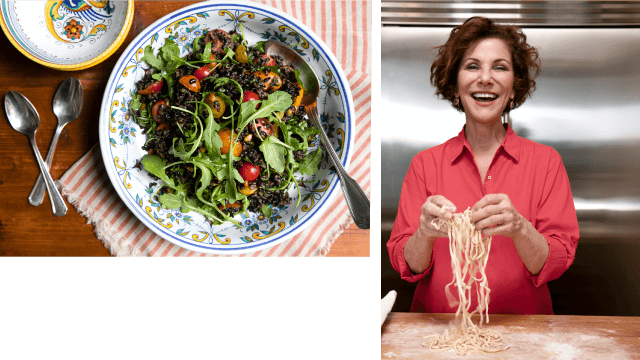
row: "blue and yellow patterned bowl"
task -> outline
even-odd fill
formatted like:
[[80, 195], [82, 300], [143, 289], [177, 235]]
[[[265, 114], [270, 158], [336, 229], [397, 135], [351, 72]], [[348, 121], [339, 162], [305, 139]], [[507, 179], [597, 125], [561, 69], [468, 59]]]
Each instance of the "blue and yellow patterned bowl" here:
[[0, 2], [0, 24], [7, 37], [18, 50], [30, 59], [42, 65], [56, 69], [70, 71], [85, 69], [102, 62], [117, 50], [126, 38], [131, 25], [134, 13], [133, 1], [84, 0], [42, 1], [4, 1]]
[[296, 207], [298, 195], [294, 188], [290, 192], [294, 204], [273, 211], [271, 215], [246, 213], [235, 216], [242, 226], [229, 223], [213, 227], [200, 213], [163, 209], [151, 196], [149, 185], [153, 180], [142, 167], [140, 161], [145, 152], [141, 149], [147, 138], [126, 111], [136, 89], [135, 83], [141, 79], [148, 65], [141, 61], [144, 47], [150, 45], [157, 51], [168, 37], [180, 45], [183, 57], [188, 51], [194, 39], [212, 29], [232, 30], [241, 24], [249, 44], [268, 39], [276, 39], [290, 45], [310, 63], [321, 82], [318, 110], [333, 147], [347, 169], [352, 155], [355, 131], [354, 109], [349, 85], [340, 65], [320, 38], [298, 21], [274, 8], [251, 2], [206, 2], [189, 6], [165, 16], [148, 27], [130, 44], [118, 61], [111, 75], [104, 94], [99, 125], [101, 149], [108, 175], [116, 190], [126, 205], [146, 226], [165, 239], [187, 249], [206, 253], [229, 254], [250, 252], [273, 246], [289, 239], [319, 219], [340, 191], [339, 179], [327, 163], [322, 163], [320, 171], [313, 176], [295, 175], [306, 184], [301, 189], [300, 206]]

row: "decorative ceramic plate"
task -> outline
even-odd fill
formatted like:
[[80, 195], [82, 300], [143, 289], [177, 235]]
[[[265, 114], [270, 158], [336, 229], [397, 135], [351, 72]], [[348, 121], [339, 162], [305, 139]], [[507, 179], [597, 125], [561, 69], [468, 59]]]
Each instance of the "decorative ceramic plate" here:
[[190, 51], [194, 39], [212, 29], [235, 30], [242, 24], [249, 45], [270, 39], [276, 39], [292, 47], [312, 66], [321, 83], [318, 108], [324, 128], [331, 140], [331, 144], [347, 169], [352, 154], [355, 119], [352, 99], [349, 86], [339, 64], [322, 40], [301, 23], [279, 10], [257, 3], [219, 2], [206, 2], [189, 6], [165, 16], [148, 27], [128, 46], [114, 68], [104, 94], [99, 125], [101, 149], [107, 172], [117, 192], [128, 207], [146, 226], [165, 239], [184, 248], [205, 253], [229, 254], [254, 251], [273, 246], [292, 237], [319, 218], [340, 190], [338, 177], [326, 162], [322, 163], [318, 172], [312, 176], [295, 175], [297, 179], [305, 181], [301, 187], [300, 204], [297, 208], [298, 194], [294, 187], [289, 193], [293, 200], [291, 205], [273, 209], [271, 216], [247, 212], [235, 216], [241, 225], [229, 223], [214, 225], [198, 212], [183, 213], [178, 210], [162, 209], [148, 184], [154, 181], [142, 167], [141, 158], [146, 152], [141, 149], [147, 138], [127, 111], [129, 104], [136, 90], [135, 83], [142, 78], [148, 65], [141, 60], [145, 46], [151, 45], [156, 53], [168, 37], [180, 45], [183, 57]]
[[126, 38], [132, 22], [134, 11], [133, 1], [83, 0], [66, 0], [62, 1], [2, 1], [0, 5], [0, 24], [7, 37], [18, 50], [30, 59], [42, 65], [56, 69], [69, 71], [84, 69], [100, 63], [116, 51]]

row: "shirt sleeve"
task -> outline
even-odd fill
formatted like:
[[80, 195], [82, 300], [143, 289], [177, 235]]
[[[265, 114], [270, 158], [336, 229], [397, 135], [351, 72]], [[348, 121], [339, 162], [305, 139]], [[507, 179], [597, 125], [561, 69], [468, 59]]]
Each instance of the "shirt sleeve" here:
[[398, 211], [394, 224], [390, 239], [387, 243], [387, 248], [393, 268], [400, 273], [401, 278], [411, 282], [415, 282], [425, 277], [431, 270], [433, 262], [432, 260], [429, 266], [422, 274], [414, 274], [410, 269], [404, 257], [404, 248], [408, 240], [418, 228], [422, 205], [423, 205], [429, 195], [424, 178], [424, 164], [420, 153], [414, 158], [404, 179], [399, 202]]
[[549, 246], [549, 254], [545, 264], [538, 275], [528, 274], [536, 287], [558, 278], [567, 270], [574, 260], [579, 237], [579, 231], [576, 213], [567, 173], [560, 156], [556, 151], [552, 150], [549, 163], [547, 175], [534, 226], [545, 238]]

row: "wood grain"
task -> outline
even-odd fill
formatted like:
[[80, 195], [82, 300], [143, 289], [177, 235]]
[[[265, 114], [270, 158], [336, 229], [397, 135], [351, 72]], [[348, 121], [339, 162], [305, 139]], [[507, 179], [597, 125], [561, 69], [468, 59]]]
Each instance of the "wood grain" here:
[[[45, 157], [58, 121], [52, 111], [53, 98], [57, 87], [68, 77], [73, 76], [81, 79], [85, 97], [81, 116], [65, 127], [59, 140], [51, 170], [52, 178], [57, 179], [98, 141], [98, 121], [103, 93], [112, 70], [121, 54], [131, 41], [150, 24], [164, 15], [193, 3], [193, 1], [136, 1], [134, 21], [126, 40], [115, 53], [102, 63], [85, 70], [69, 72], [50, 69], [31, 61], [16, 50], [3, 33], [0, 37], [0, 69], [0, 95], [4, 96], [10, 90], [15, 90], [26, 96], [38, 110], [41, 122], [36, 138], [41, 155]], [[4, 120], [0, 121], [0, 243], [0, 256], [110, 256], [109, 252], [95, 236], [92, 226], [67, 202], [69, 210], [65, 216], [57, 218], [52, 214], [48, 195], [39, 207], [29, 205], [27, 198], [39, 173], [35, 157], [26, 137], [14, 131], [2, 111]], [[329, 256], [369, 256], [369, 230], [360, 230], [353, 226], [337, 239]]]
[[564, 359], [640, 359], [640, 317], [569, 316], [549, 315], [490, 315], [490, 323], [485, 326], [501, 333], [505, 344], [511, 347], [503, 352], [485, 355], [459, 356], [452, 352], [434, 353], [420, 344], [425, 342], [424, 336], [443, 333], [454, 319], [454, 314], [390, 313], [382, 327], [381, 352], [381, 359], [445, 359], [449, 358], [464, 359]]

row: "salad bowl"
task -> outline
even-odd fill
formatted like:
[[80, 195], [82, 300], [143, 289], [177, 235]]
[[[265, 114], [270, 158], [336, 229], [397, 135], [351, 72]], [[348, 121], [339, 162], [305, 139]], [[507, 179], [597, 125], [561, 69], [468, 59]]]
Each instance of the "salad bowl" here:
[[150, 66], [143, 61], [145, 47], [150, 46], [157, 52], [168, 38], [179, 45], [182, 57], [192, 51], [193, 40], [214, 29], [242, 31], [250, 46], [260, 41], [277, 40], [291, 47], [307, 61], [320, 78], [320, 92], [317, 103], [322, 125], [330, 139], [330, 144], [338, 155], [343, 166], [347, 169], [354, 150], [355, 121], [353, 103], [348, 82], [338, 62], [323, 41], [299, 21], [273, 7], [249, 2], [205, 2], [188, 6], [165, 16], [149, 26], [132, 41], [118, 61], [111, 74], [102, 100], [99, 124], [100, 146], [107, 173], [116, 191], [132, 213], [151, 230], [169, 242], [193, 251], [217, 254], [235, 254], [255, 251], [274, 246], [293, 237], [320, 218], [340, 191], [338, 176], [328, 162], [323, 160], [318, 171], [312, 175], [295, 174], [299, 190], [292, 186], [289, 193], [293, 201], [289, 206], [274, 207], [270, 214], [247, 212], [237, 214], [232, 221], [217, 226], [196, 211], [184, 212], [179, 209], [165, 209], [159, 202], [150, 184], [156, 182], [143, 167], [142, 158], [147, 152], [142, 148], [147, 138], [132, 116], [129, 106], [137, 91], [136, 84]]
[[10, 42], [23, 54], [30, 59], [40, 64], [57, 70], [74, 71], [88, 68], [102, 62], [115, 52], [124, 41], [130, 29], [133, 20], [134, 10], [134, 1], [108, 1], [104, 0], [80, 1], [10, 1], [2, 0], [0, 4], [0, 25]]

